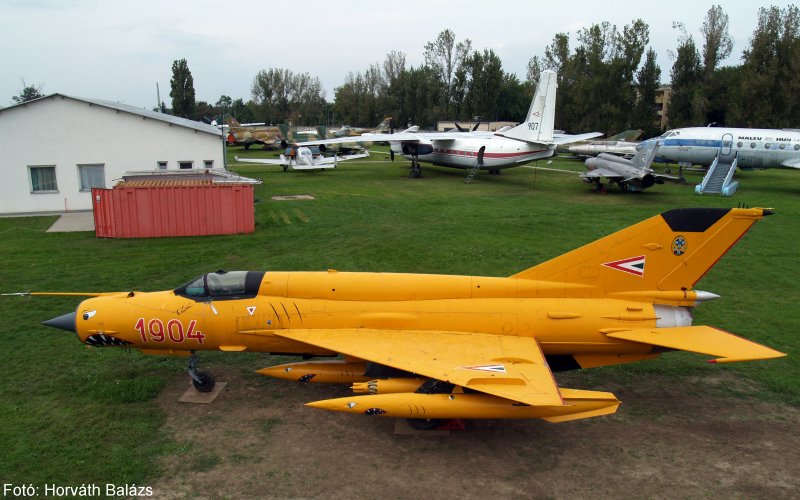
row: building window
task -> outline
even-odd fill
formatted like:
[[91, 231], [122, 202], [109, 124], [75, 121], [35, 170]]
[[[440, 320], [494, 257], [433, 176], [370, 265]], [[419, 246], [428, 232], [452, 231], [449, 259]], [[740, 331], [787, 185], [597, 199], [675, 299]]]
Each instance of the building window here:
[[213, 160], [204, 160], [204, 168], [210, 169], [213, 168]]
[[30, 177], [31, 181], [31, 193], [53, 193], [58, 192], [55, 170], [55, 166], [29, 166]]
[[166, 161], [158, 161], [157, 164], [157, 166], [159, 170], [166, 170], [168, 167], [168, 162]]
[[178, 163], [179, 165], [179, 169], [192, 169], [193, 167], [193, 162], [191, 161], [180, 161]]
[[105, 188], [104, 165], [78, 165], [80, 181], [80, 191], [91, 191], [92, 188]]

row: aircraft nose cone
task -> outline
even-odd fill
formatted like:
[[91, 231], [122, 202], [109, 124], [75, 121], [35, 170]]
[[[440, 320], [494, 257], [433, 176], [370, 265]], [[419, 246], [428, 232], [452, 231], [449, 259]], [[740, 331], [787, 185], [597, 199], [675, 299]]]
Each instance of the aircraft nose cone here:
[[42, 322], [44, 325], [76, 333], [76, 312], [71, 312], [55, 318]]

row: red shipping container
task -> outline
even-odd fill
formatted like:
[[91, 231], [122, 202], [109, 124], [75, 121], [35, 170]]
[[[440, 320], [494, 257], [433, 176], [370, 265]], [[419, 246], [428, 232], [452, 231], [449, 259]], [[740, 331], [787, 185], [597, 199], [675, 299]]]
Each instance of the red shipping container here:
[[118, 186], [112, 189], [92, 189], [94, 222], [97, 237], [116, 238], [134, 238], [254, 233], [254, 191], [252, 185], [203, 183], [163, 185], [156, 186], [143, 187]]

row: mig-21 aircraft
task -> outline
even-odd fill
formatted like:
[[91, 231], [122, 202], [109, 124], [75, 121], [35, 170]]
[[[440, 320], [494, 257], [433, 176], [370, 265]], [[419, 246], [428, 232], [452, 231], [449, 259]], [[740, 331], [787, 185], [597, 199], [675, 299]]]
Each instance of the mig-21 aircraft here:
[[638, 150], [631, 160], [607, 153], [602, 153], [595, 157], [586, 159], [585, 164], [588, 171], [579, 175], [584, 181], [595, 185], [598, 192], [602, 190], [601, 178], [605, 178], [611, 183], [617, 183], [622, 191], [639, 192], [656, 184], [664, 184], [664, 179], [681, 180], [677, 177], [656, 173], [651, 167], [659, 148], [659, 144], [649, 143], [640, 145]]
[[242, 125], [233, 116], [229, 120], [229, 132], [227, 138], [228, 145], [242, 145], [245, 149], [249, 149], [252, 144], [261, 144], [266, 148], [277, 148], [285, 138], [284, 133], [278, 126], [268, 126], [264, 124], [250, 125]]
[[614, 413], [620, 403], [612, 393], [558, 387], [552, 372], [627, 363], [656, 358], [669, 351], [682, 350], [710, 355], [716, 363], [776, 358], [785, 354], [711, 326], [692, 326], [692, 309], [718, 295], [694, 289], [695, 284], [755, 222], [772, 213], [770, 209], [697, 209], [670, 210], [514, 275], [505, 277], [338, 272], [219, 271], [207, 273], [169, 291], [92, 293], [71, 312], [43, 324], [76, 333], [81, 342], [93, 347], [122, 347], [150, 354], [190, 356], [188, 372], [199, 391], [212, 390], [214, 377], [198, 369], [195, 352], [207, 350], [233, 352], [249, 351], [309, 357], [341, 355], [344, 359], [290, 363], [258, 370], [264, 375], [310, 383], [351, 383], [357, 395], [307, 403], [312, 407], [364, 415], [407, 418], [416, 428], [434, 427], [441, 418], [537, 418], [559, 422]]

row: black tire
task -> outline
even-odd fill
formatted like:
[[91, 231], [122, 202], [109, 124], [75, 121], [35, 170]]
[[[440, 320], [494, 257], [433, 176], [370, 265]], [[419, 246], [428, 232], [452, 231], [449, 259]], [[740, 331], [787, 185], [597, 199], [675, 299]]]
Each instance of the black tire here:
[[444, 421], [440, 419], [414, 419], [410, 418], [406, 419], [410, 427], [415, 430], [422, 431], [427, 431], [434, 430], [442, 425]]
[[207, 372], [202, 371], [198, 371], [196, 375], [199, 381], [192, 378], [192, 383], [195, 389], [199, 392], [204, 393], [211, 392], [215, 386], [215, 380], [213, 376]]

